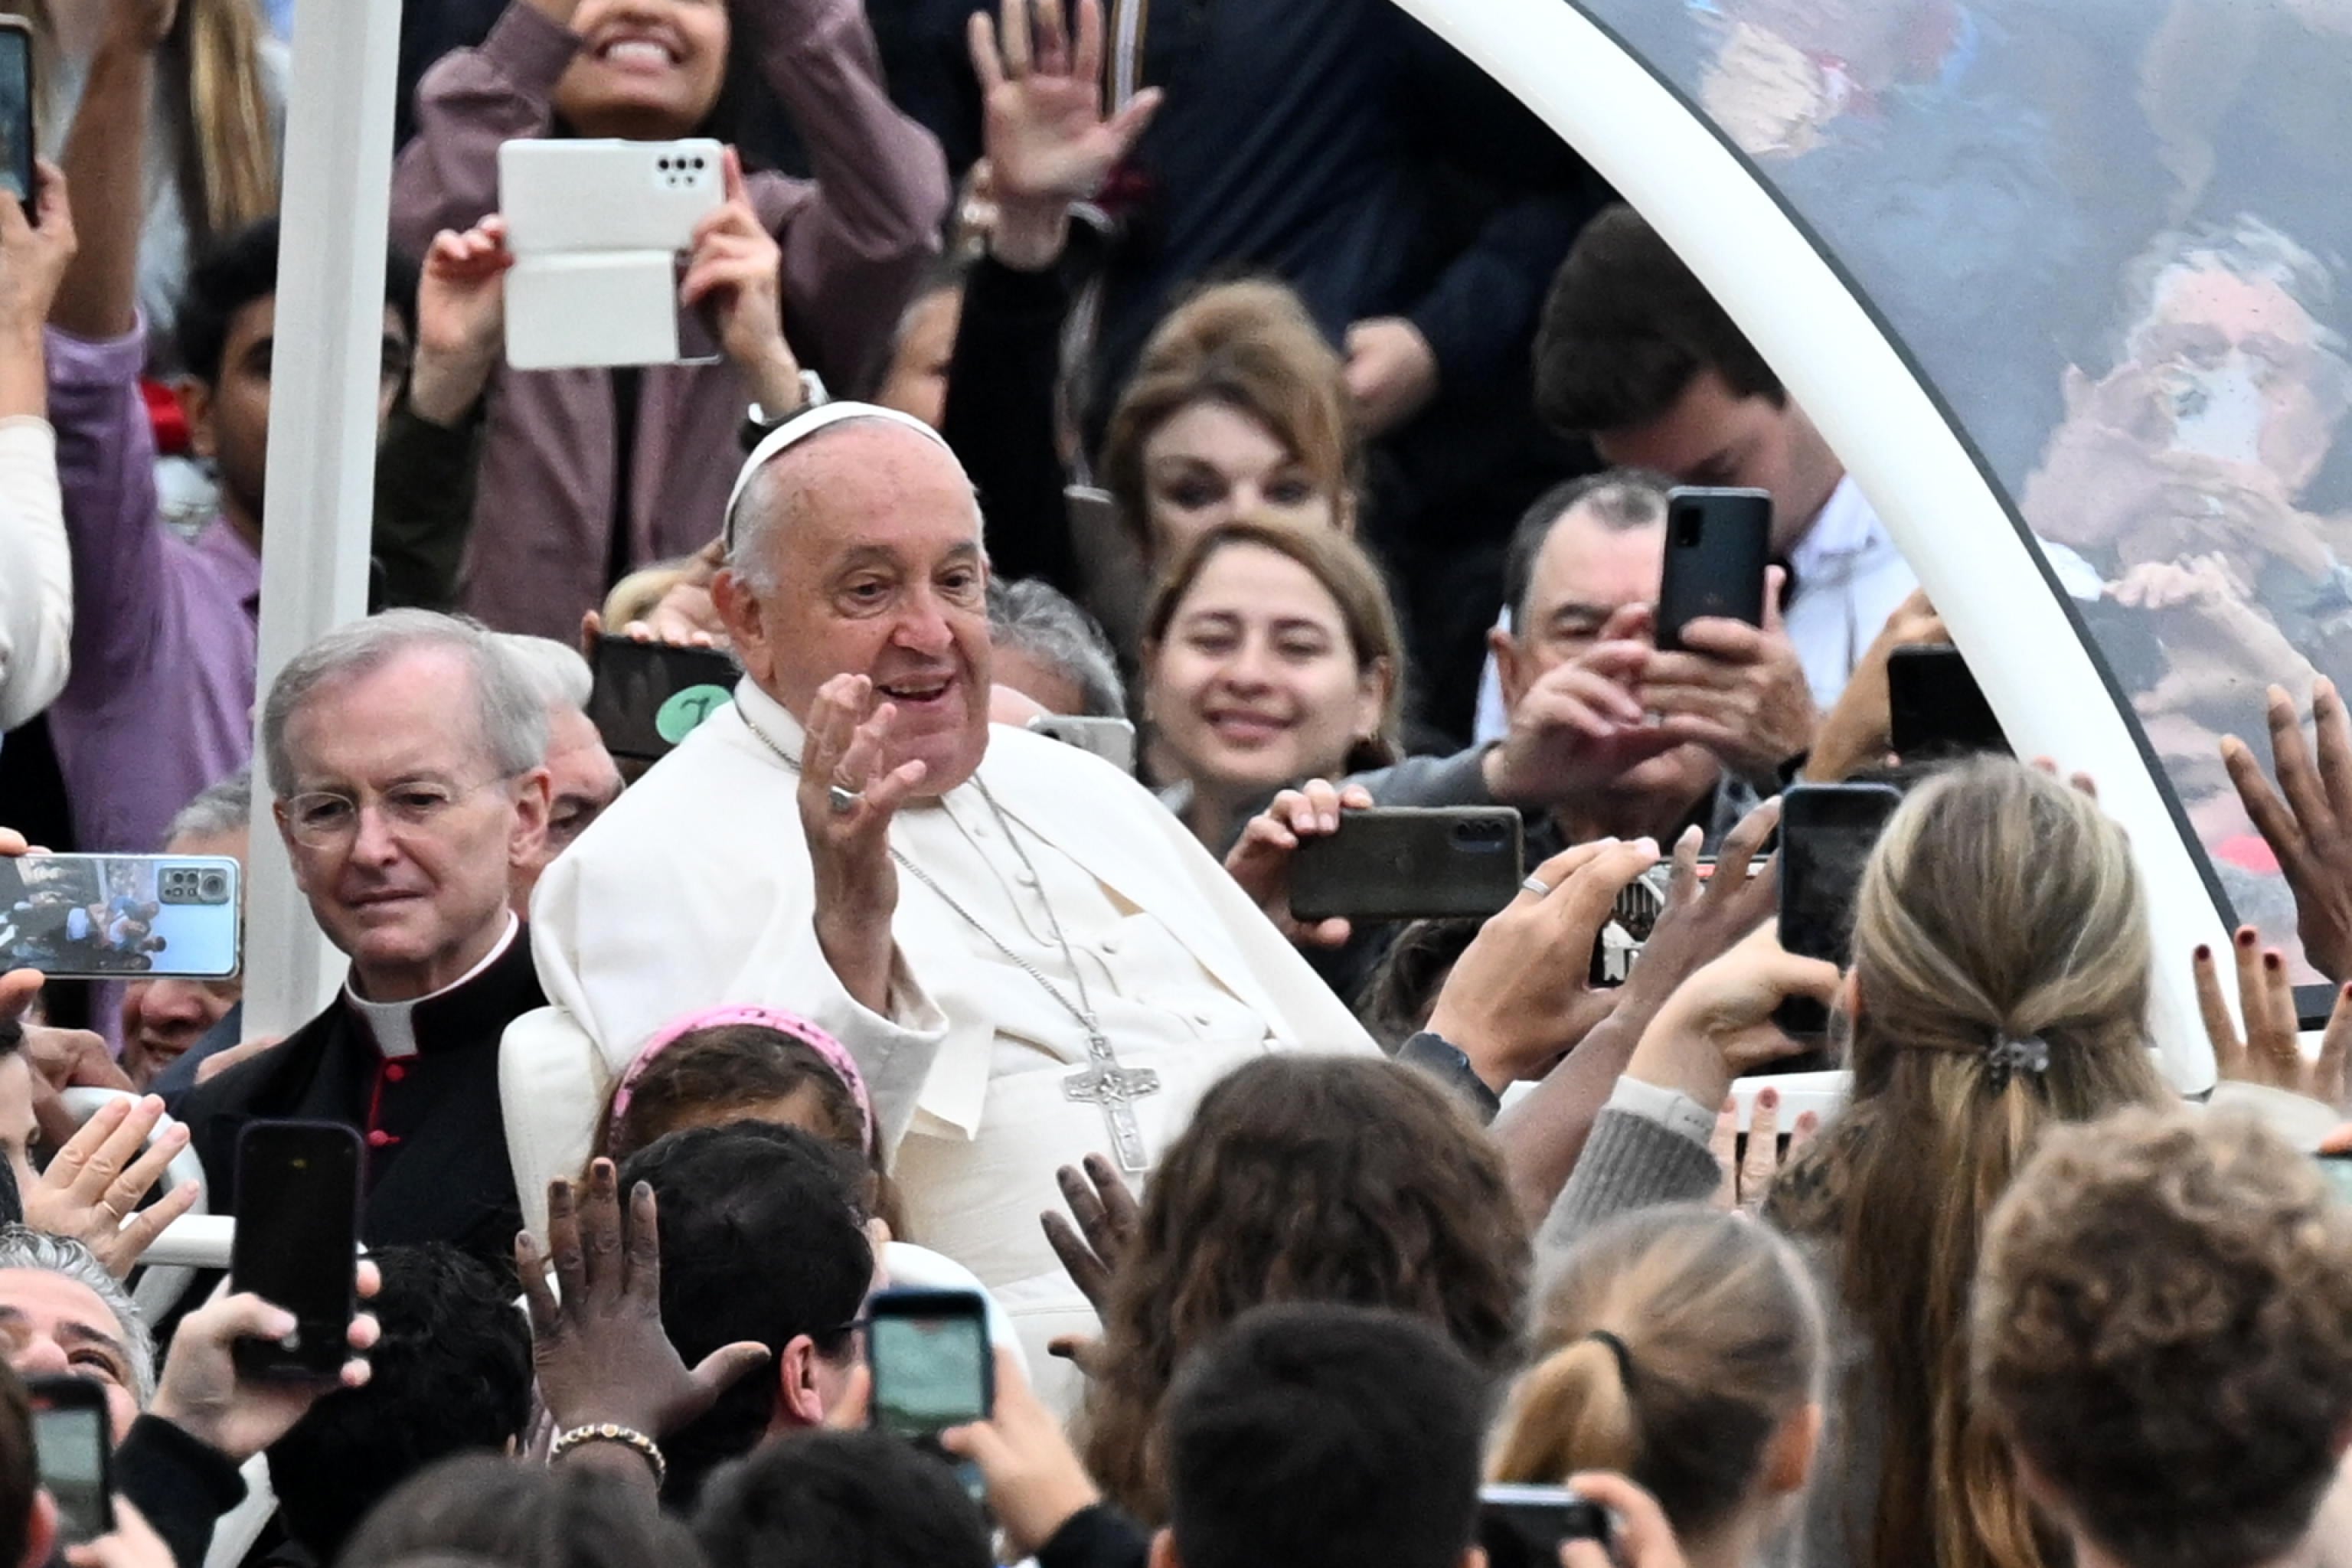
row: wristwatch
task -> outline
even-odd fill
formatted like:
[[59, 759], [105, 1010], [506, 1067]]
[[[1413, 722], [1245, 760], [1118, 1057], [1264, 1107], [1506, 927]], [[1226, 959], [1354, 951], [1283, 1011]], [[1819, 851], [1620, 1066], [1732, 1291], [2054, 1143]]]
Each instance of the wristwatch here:
[[1476, 1113], [1482, 1124], [1491, 1124], [1501, 1110], [1501, 1100], [1475, 1071], [1467, 1055], [1435, 1032], [1424, 1030], [1409, 1037], [1399, 1048], [1396, 1059], [1426, 1072], [1453, 1091]]
[[739, 437], [743, 450], [748, 453], [755, 449], [770, 434], [801, 415], [833, 401], [820, 375], [813, 370], [803, 369], [797, 374], [803, 399], [799, 405], [772, 416], [757, 402], [750, 405]]

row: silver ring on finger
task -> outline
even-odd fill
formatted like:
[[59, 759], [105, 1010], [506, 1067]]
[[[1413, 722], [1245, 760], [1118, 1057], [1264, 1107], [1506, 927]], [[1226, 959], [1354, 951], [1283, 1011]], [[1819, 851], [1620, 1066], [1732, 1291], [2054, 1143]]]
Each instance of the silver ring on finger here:
[[855, 811], [864, 799], [863, 793], [835, 783], [827, 790], [828, 809], [835, 816], [845, 816]]
[[1531, 874], [1523, 879], [1520, 884], [1521, 889], [1534, 894], [1539, 899], [1548, 898], [1554, 890], [1552, 887], [1535, 875]]

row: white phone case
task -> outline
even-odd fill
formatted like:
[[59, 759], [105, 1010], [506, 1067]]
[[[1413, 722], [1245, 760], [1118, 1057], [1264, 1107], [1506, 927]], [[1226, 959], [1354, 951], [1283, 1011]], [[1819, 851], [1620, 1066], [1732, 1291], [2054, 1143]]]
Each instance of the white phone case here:
[[673, 251], [643, 251], [519, 257], [506, 279], [505, 334], [508, 363], [518, 371], [671, 363], [680, 359]]
[[499, 148], [499, 205], [508, 225], [509, 247], [518, 257], [562, 253], [688, 249], [697, 223], [723, 204], [723, 145], [710, 139], [656, 142], [528, 139], [505, 142]]

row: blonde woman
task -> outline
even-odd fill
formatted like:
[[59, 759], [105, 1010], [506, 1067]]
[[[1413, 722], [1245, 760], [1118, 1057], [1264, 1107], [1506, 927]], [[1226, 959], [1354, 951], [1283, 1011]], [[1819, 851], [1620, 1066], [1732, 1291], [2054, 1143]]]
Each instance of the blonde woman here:
[[170, 346], [173, 314], [192, 256], [278, 209], [279, 161], [289, 58], [286, 45], [270, 33], [252, 0], [19, 0], [13, 6], [32, 24], [37, 86], [37, 140], [78, 181], [95, 141], [121, 133], [108, 115], [85, 127], [80, 111], [93, 69], [117, 69], [127, 52], [145, 55], [152, 66], [152, 99], [144, 146], [144, 217], [138, 247], [138, 295], [157, 370], [177, 370]]
[[1651, 1023], [1544, 1231], [1549, 1243], [1565, 1244], [1604, 1217], [1649, 1204], [1706, 1197], [1719, 1177], [1706, 1142], [1734, 1071], [1790, 1049], [1770, 1018], [1788, 995], [1836, 999], [1850, 1026], [1851, 1103], [1783, 1172], [1763, 1214], [1801, 1247], [1830, 1310], [1832, 1367], [1822, 1467], [1800, 1525], [1767, 1561], [1819, 1568], [2055, 1568], [2000, 1440], [1970, 1399], [1967, 1357], [1969, 1294], [1989, 1213], [2047, 1128], [2174, 1100], [2155, 1069], [2146, 1040], [2150, 956], [2145, 900], [2122, 833], [2084, 795], [2034, 769], [1990, 759], [1953, 770], [1917, 788], [1891, 821], [1861, 882], [1851, 973], [1781, 952], [1765, 931], [1691, 978]]

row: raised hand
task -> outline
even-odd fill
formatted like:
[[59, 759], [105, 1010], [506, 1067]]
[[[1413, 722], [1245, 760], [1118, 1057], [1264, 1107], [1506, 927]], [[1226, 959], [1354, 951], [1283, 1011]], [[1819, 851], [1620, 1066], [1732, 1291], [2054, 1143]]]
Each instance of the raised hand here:
[[814, 925], [823, 951], [849, 995], [876, 1015], [886, 1014], [898, 881], [887, 837], [892, 820], [927, 775], [920, 759], [895, 764], [888, 733], [897, 711], [887, 700], [877, 705], [873, 681], [865, 675], [840, 675], [825, 682], [811, 704], [797, 795], [812, 859], [815, 898]]
[[1570, 1540], [1559, 1547], [1560, 1568], [1685, 1568], [1685, 1558], [1662, 1508], [1651, 1494], [1622, 1476], [1609, 1472], [1587, 1472], [1570, 1477], [1567, 1484], [1579, 1497], [1601, 1505], [1616, 1518], [1618, 1528], [1614, 1554], [1600, 1542]]
[[697, 226], [687, 271], [679, 289], [684, 307], [709, 309], [722, 352], [744, 373], [763, 412], [772, 420], [798, 409], [804, 400], [798, 362], [782, 333], [781, 298], [782, 247], [761, 223], [751, 203], [737, 151], [730, 146], [723, 157], [724, 202]]
[[1802, 666], [1784, 629], [1778, 604], [1786, 571], [1769, 567], [1763, 627], [1717, 616], [1694, 621], [1683, 629], [1685, 652], [1655, 653], [1640, 682], [1642, 700], [1659, 716], [1658, 731], [1675, 742], [1704, 745], [1738, 776], [1769, 786], [1777, 782], [1780, 765], [1810, 749], [1819, 721]]
[[941, 1447], [977, 1465], [985, 1481], [991, 1510], [1003, 1526], [1016, 1560], [1034, 1556], [1074, 1515], [1100, 1500], [1100, 1495], [1072, 1447], [1059, 1420], [1034, 1396], [1013, 1357], [1001, 1349], [995, 1352], [995, 1406], [989, 1420], [947, 1430], [939, 1436]]
[[1115, 114], [1105, 117], [1102, 99], [1103, 20], [1099, 0], [1078, 0], [1075, 41], [1066, 27], [1062, 0], [1037, 0], [1033, 26], [1030, 0], [1003, 0], [1002, 27], [982, 11], [971, 18], [968, 39], [983, 100], [983, 142], [996, 212], [992, 246], [1008, 265], [1039, 269], [1058, 256], [1071, 203], [1092, 198], [1143, 132], [1162, 100], [1158, 89], [1144, 89]]
[[2193, 974], [2200, 1008], [2221, 1079], [2265, 1085], [2321, 1101], [2340, 1111], [2347, 1109], [2347, 1055], [2352, 1055], [2352, 985], [2339, 990], [2315, 1059], [2305, 1058], [2300, 1047], [2298, 1016], [2291, 976], [2280, 950], [2263, 948], [2259, 931], [2249, 924], [2236, 931], [2232, 945], [2244, 1034], [2233, 1024], [2224, 1003], [2213, 952], [2200, 944], [2193, 954]]
[[2279, 785], [2274, 791], [2250, 749], [2235, 736], [2224, 736], [2221, 749], [2226, 769], [2255, 827], [2274, 853], [2294, 893], [2305, 957], [2323, 975], [2339, 984], [2352, 979], [2352, 721], [2334, 684], [2324, 678], [2314, 684], [2313, 714], [2317, 735], [2316, 762], [2302, 731], [2293, 700], [2282, 687], [2268, 689], [2267, 716]]
[[1901, 647], [1948, 644], [1952, 639], [1924, 589], [1916, 591], [1895, 610], [1853, 671], [1843, 691], [1817, 728], [1805, 772], [1808, 782], [1840, 783], [1859, 770], [1880, 764], [1892, 751], [1889, 665], [1893, 652]]
[[[338, 1387], [356, 1388], [367, 1383], [372, 1369], [363, 1356], [381, 1337], [377, 1320], [364, 1311], [352, 1319], [346, 1339], [354, 1354], [333, 1382], [245, 1379], [236, 1373], [232, 1346], [239, 1338], [281, 1339], [298, 1327], [294, 1315], [248, 1292], [215, 1299], [186, 1317], [173, 1335], [150, 1413], [167, 1420], [239, 1464], [268, 1447], [292, 1428], [319, 1399]], [[357, 1297], [365, 1301], [378, 1294], [382, 1278], [375, 1263], [356, 1261]]]
[[1721, 1103], [1736, 1077], [1806, 1048], [1778, 1027], [1773, 1016], [1786, 999], [1806, 997], [1833, 1005], [1843, 981], [1835, 963], [1790, 954], [1781, 949], [1769, 927], [1759, 927], [1727, 954], [1690, 977], [1660, 1010], [1643, 1035], [1625, 1074], [1638, 1081], [1682, 1092], [1701, 1105]]
[[506, 247], [505, 220], [493, 215], [465, 233], [441, 230], [428, 247], [418, 286], [416, 355], [410, 385], [410, 405], [421, 416], [443, 426], [456, 426], [478, 398], [493, 368], [502, 342], [504, 275], [516, 259]]
[[1720, 1109], [1710, 1147], [1720, 1167], [1720, 1181], [1712, 1200], [1714, 1206], [1751, 1215], [1758, 1214], [1781, 1166], [1819, 1131], [1820, 1117], [1809, 1110], [1796, 1118], [1786, 1152], [1780, 1145], [1780, 1101], [1778, 1089], [1768, 1088], [1759, 1092], [1752, 1110], [1747, 1148], [1743, 1155], [1738, 1150], [1738, 1101], [1727, 1096]]
[[28, 203], [19, 202], [12, 193], [0, 192], [0, 330], [39, 332], [77, 247], [64, 174], [56, 165], [44, 160], [36, 163], [37, 188]]
[[1776, 797], [1750, 811], [1721, 843], [1712, 876], [1702, 881], [1696, 868], [1701, 835], [1695, 826], [1677, 843], [1665, 904], [1625, 984], [1620, 1013], [1647, 1021], [1694, 973], [1727, 952], [1776, 912], [1778, 901], [1778, 867], [1774, 861], [1757, 862], [1762, 846], [1779, 823], [1780, 806]]
[[1089, 1154], [1081, 1168], [1064, 1166], [1057, 1173], [1057, 1181], [1072, 1218], [1049, 1210], [1041, 1215], [1041, 1224], [1052, 1248], [1099, 1318], [1105, 1310], [1112, 1274], [1135, 1236], [1140, 1215], [1133, 1194], [1111, 1162], [1098, 1154]]
[[1317, 779], [1277, 795], [1264, 812], [1250, 821], [1225, 858], [1225, 869], [1295, 946], [1332, 949], [1346, 944], [1352, 933], [1351, 923], [1340, 917], [1310, 922], [1295, 918], [1289, 907], [1289, 874], [1292, 857], [1304, 840], [1337, 833], [1343, 810], [1373, 808], [1374, 799], [1361, 784], [1340, 786]]
[[193, 1181], [182, 1184], [142, 1211], [136, 1206], [190, 1139], [186, 1126], [175, 1122], [148, 1146], [149, 1137], [163, 1116], [163, 1100], [150, 1097], [139, 1100], [115, 1100], [100, 1108], [23, 1193], [26, 1222], [31, 1228], [82, 1241], [116, 1279], [126, 1278], [156, 1237], [192, 1206], [201, 1188]]
[[611, 1422], [658, 1439], [676, 1432], [706, 1413], [727, 1389], [770, 1358], [767, 1347], [752, 1342], [725, 1345], [688, 1370], [666, 1333], [660, 1317], [660, 1249], [656, 1196], [646, 1184], [635, 1186], [625, 1225], [613, 1162], [601, 1159], [593, 1163], [585, 1193], [576, 1194], [572, 1182], [559, 1178], [549, 1186], [549, 1247], [561, 1293], [561, 1302], [547, 1288], [547, 1258], [528, 1232], [517, 1237], [515, 1256], [531, 1321], [533, 1352], [541, 1395], [559, 1431]]
[[1645, 639], [1650, 614], [1646, 606], [1628, 606], [1610, 616], [1593, 647], [1540, 675], [1512, 706], [1507, 737], [1485, 755], [1481, 764], [1488, 791], [1498, 802], [1547, 810], [1583, 795], [1625, 770], [1681, 742], [1650, 723], [1635, 689], [1657, 654]]
[[1595, 989], [1588, 984], [1592, 949], [1623, 888], [1659, 860], [1658, 846], [1647, 838], [1628, 843], [1609, 839], [1575, 847], [1546, 861], [1528, 879], [1549, 890], [1525, 889], [1485, 924], [1454, 967], [1433, 1008], [1428, 1027], [1466, 1055], [1482, 1080], [1498, 1092], [1511, 1081], [1539, 1077], [1615, 1008], [1616, 989]]

